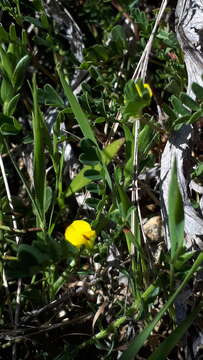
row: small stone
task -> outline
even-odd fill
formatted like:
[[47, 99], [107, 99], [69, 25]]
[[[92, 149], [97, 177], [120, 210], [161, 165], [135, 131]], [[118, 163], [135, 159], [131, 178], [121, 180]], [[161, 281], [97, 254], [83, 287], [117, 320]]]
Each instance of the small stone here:
[[161, 216], [155, 216], [151, 218], [143, 225], [144, 232], [145, 234], [151, 241], [156, 242], [160, 241], [163, 239], [164, 231]]

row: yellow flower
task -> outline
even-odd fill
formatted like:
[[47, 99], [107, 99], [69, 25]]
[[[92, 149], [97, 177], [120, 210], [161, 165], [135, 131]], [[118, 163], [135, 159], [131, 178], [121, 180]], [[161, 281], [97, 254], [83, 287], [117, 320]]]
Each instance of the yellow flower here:
[[93, 231], [89, 223], [83, 220], [75, 220], [72, 224], [67, 227], [65, 231], [65, 239], [73, 245], [79, 248], [83, 245], [88, 248], [92, 248], [94, 244], [94, 241], [96, 237], [96, 233], [94, 229]]

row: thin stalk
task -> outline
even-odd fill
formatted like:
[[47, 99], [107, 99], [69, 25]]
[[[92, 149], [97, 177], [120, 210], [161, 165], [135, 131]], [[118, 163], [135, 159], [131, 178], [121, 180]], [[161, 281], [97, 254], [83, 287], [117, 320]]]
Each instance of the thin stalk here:
[[[138, 119], [134, 122], [133, 127], [134, 140], [133, 157], [133, 171], [134, 175], [132, 183], [132, 187], [131, 200], [133, 207], [134, 207], [131, 214], [131, 231], [134, 236], [135, 234], [136, 218], [138, 216], [144, 242], [143, 246], [144, 245], [148, 253], [149, 263], [151, 269], [152, 267], [149, 251], [147, 245], [147, 240], [143, 229], [142, 222], [142, 218], [139, 201], [139, 197], [138, 176], [139, 163], [138, 152], [138, 141], [140, 125], [140, 120]], [[147, 271], [146, 266], [144, 260], [142, 256], [140, 256], [141, 267], [143, 275], [143, 280], [146, 287], [148, 283], [147, 276]], [[131, 244], [131, 255], [135, 256], [135, 248], [134, 244]]]
[[22, 17], [22, 15], [20, 9], [19, 0], [16, 0], [16, 6], [19, 18], [20, 17]]
[[172, 291], [174, 283], [174, 264], [171, 260], [170, 267], [170, 272], [169, 276], [170, 280], [170, 291]]
[[107, 329], [102, 330], [87, 341], [82, 343], [83, 344], [79, 345], [79, 349], [83, 349], [83, 348], [92, 344], [96, 341], [102, 339], [106, 337], [111, 333], [113, 333], [129, 318], [126, 316], [122, 316], [116, 320], [107, 327]]
[[[141, 212], [139, 203], [138, 188], [138, 139], [140, 124], [140, 120], [136, 120], [134, 124], [134, 143], [133, 160], [134, 176], [133, 180], [131, 198], [132, 204], [136, 205], [139, 220], [146, 249], [148, 253], [149, 257], [149, 265], [152, 270], [151, 256], [150, 258], [149, 250], [147, 244], [147, 240], [145, 234], [143, 230]], [[167, 5], [167, 0], [163, 0], [154, 26], [151, 34], [143, 53], [138, 64], [134, 73], [132, 79], [136, 81], [140, 77], [145, 81], [150, 52], [151, 52], [152, 45], [157, 28]], [[131, 230], [134, 235], [136, 212], [136, 210], [134, 209], [131, 216]]]
[[[6, 192], [9, 204], [9, 206], [12, 212], [14, 212], [14, 206], [13, 206], [11, 194], [7, 178], [3, 161], [1, 154], [0, 156], [0, 166], [3, 179]], [[21, 292], [22, 280], [23, 279], [19, 278], [17, 284], [16, 303], [15, 315], [14, 320], [14, 328], [17, 329], [19, 317], [20, 307], [20, 298]], [[15, 360], [16, 358], [16, 344], [13, 345], [12, 354], [12, 359]], [[11, 217], [14, 229], [17, 229], [17, 223], [14, 215], [11, 216]], [[20, 236], [16, 235], [15, 234], [16, 244], [19, 245], [20, 241]], [[3, 273], [4, 277], [4, 285], [5, 283], [7, 290], [8, 288], [8, 282], [7, 284], [5, 273]], [[11, 315], [11, 317], [13, 323], [13, 318]]]
[[0, 230], [1, 230], [14, 233], [19, 234], [25, 234], [29, 232], [38, 232], [43, 230], [40, 228], [34, 228], [22, 229], [12, 228], [8, 226], [1, 224], [0, 225]]
[[[138, 200], [138, 155], [138, 139], [140, 124], [140, 120], [137, 119], [134, 123], [133, 126], [134, 141], [133, 154], [133, 172], [134, 174], [132, 184], [132, 188], [131, 199], [132, 205], [136, 205], [136, 200]], [[136, 214], [136, 209], [133, 209], [131, 216], [131, 231], [133, 235], [135, 234]]]

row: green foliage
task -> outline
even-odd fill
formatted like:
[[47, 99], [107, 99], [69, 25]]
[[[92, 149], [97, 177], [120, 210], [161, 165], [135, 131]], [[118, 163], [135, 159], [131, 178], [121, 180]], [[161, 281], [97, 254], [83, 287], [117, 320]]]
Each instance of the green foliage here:
[[[145, 328], [136, 338], [131, 344], [128, 349], [124, 351], [121, 357], [121, 360], [128, 360], [133, 359], [133, 358], [138, 352], [141, 348], [155, 326], [164, 314], [174, 301], [177, 296], [181, 291], [194, 273], [199, 267], [203, 259], [203, 254], [199, 254], [198, 258], [196, 260], [191, 268], [180, 285], [176, 290], [174, 294], [170, 296], [167, 302], [162, 308], [152, 322], [148, 325]], [[199, 307], [198, 312], [200, 309]], [[173, 347], [172, 345], [171, 348]]]
[[1, 114], [0, 117], [0, 130], [2, 135], [17, 135], [18, 133], [21, 129], [21, 125], [17, 121], [15, 118], [7, 116], [8, 115]]
[[195, 100], [185, 93], [181, 92], [178, 96], [172, 95], [170, 100], [172, 104], [173, 108], [170, 107], [166, 104], [164, 104], [164, 110], [169, 117], [168, 122], [168, 126], [170, 129], [179, 130], [183, 125], [188, 124], [192, 124], [198, 121], [200, 117], [201, 117], [203, 113], [202, 94], [203, 88], [197, 83], [192, 84], [192, 89], [196, 98]]
[[196, 169], [194, 170], [193, 174], [194, 178], [195, 176], [198, 177], [202, 177], [203, 171], [203, 163], [201, 162], [200, 161], [197, 165]]
[[28, 66], [30, 60], [28, 55], [25, 55], [24, 57], [20, 59], [18, 63], [17, 63], [12, 76], [12, 83], [15, 89], [18, 89], [21, 85], [25, 72]]
[[[167, 137], [186, 124], [194, 124], [203, 114], [203, 88], [193, 83], [194, 99], [185, 93], [187, 84], [182, 52], [173, 33], [164, 19], [160, 24], [152, 46], [146, 80], [141, 79], [131, 80], [155, 22], [155, 12], [145, 12], [143, 3], [136, 0], [114, 2], [104, 0], [68, 1], [50, 2], [45, 5], [41, 0], [28, 1], [2, 0], [1, 4], [0, 51], [0, 253], [2, 260], [1, 271], [6, 271], [2, 281], [2, 300], [0, 305], [1, 325], [9, 332], [15, 329], [12, 340], [16, 342], [17, 356], [39, 359], [76, 359], [94, 354], [96, 359], [112, 359], [119, 356], [118, 349], [126, 348], [126, 344], [132, 343], [121, 355], [121, 359], [133, 359], [143, 346], [147, 355], [151, 351], [150, 336], [158, 322], [170, 334], [151, 355], [149, 359], [160, 359], [168, 355], [192, 323], [200, 310], [199, 304], [179, 327], [175, 325], [174, 303], [177, 296], [201, 267], [202, 255], [192, 250], [187, 252], [184, 247], [184, 218], [183, 205], [178, 183], [176, 163], [173, 168], [169, 192], [169, 224], [171, 247], [167, 252], [164, 246], [156, 256], [162, 236], [155, 243], [144, 233], [142, 219], [147, 221], [160, 213], [158, 180], [155, 175], [147, 175], [156, 171]], [[76, 219], [85, 219], [98, 234], [93, 249], [78, 249], [64, 240], [64, 230]], [[2, 356], [7, 357], [15, 351], [15, 347], [5, 337]], [[200, 159], [191, 176], [202, 183], [202, 164]], [[157, 108], [161, 107], [169, 117], [161, 123]], [[47, 333], [46, 340], [36, 337], [38, 331]], [[71, 329], [71, 342], [67, 343], [65, 336], [67, 330]], [[16, 295], [20, 292], [20, 313], [16, 304]], [[130, 328], [135, 328], [138, 335], [132, 340]], [[76, 55], [76, 49], [84, 56], [80, 64]], [[31, 340], [29, 350], [24, 342], [24, 338]], [[134, 191], [139, 199], [139, 208], [134, 198]], [[5, 292], [5, 277], [10, 293]], [[134, 130], [139, 121], [139, 125], [138, 135]], [[74, 21], [81, 26], [81, 35]], [[20, 288], [18, 278], [23, 280]], [[70, 27], [75, 30], [70, 34]]]
[[41, 96], [41, 102], [42, 102], [46, 105], [57, 107], [64, 108], [64, 102], [62, 98], [58, 94], [54, 88], [49, 84], [46, 84], [43, 89], [43, 91], [40, 91], [42, 89], [37, 89], [39, 90], [39, 96]]
[[102, 159], [102, 164], [101, 163], [99, 164], [94, 161], [89, 165], [85, 165], [81, 171], [76, 176], [72, 181], [68, 188], [66, 192], [66, 197], [67, 197], [73, 194], [91, 182], [91, 177], [92, 176], [88, 177], [87, 171], [94, 171], [94, 173], [97, 177], [101, 178], [102, 165], [103, 164], [108, 165], [112, 158], [116, 155], [120, 148], [123, 144], [125, 140], [123, 139], [118, 139], [120, 140], [115, 140], [114, 142], [103, 149], [101, 153]]

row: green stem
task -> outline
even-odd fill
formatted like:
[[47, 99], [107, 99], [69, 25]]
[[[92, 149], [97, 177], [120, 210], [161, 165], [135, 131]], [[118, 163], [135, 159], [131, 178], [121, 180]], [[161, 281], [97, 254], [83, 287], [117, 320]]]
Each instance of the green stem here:
[[127, 316], [122, 316], [108, 326], [107, 329], [103, 330], [102, 330], [90, 339], [87, 341], [82, 343], [79, 347], [79, 349], [83, 349], [85, 347], [90, 345], [96, 341], [106, 337], [111, 333], [113, 333], [127, 320]]

